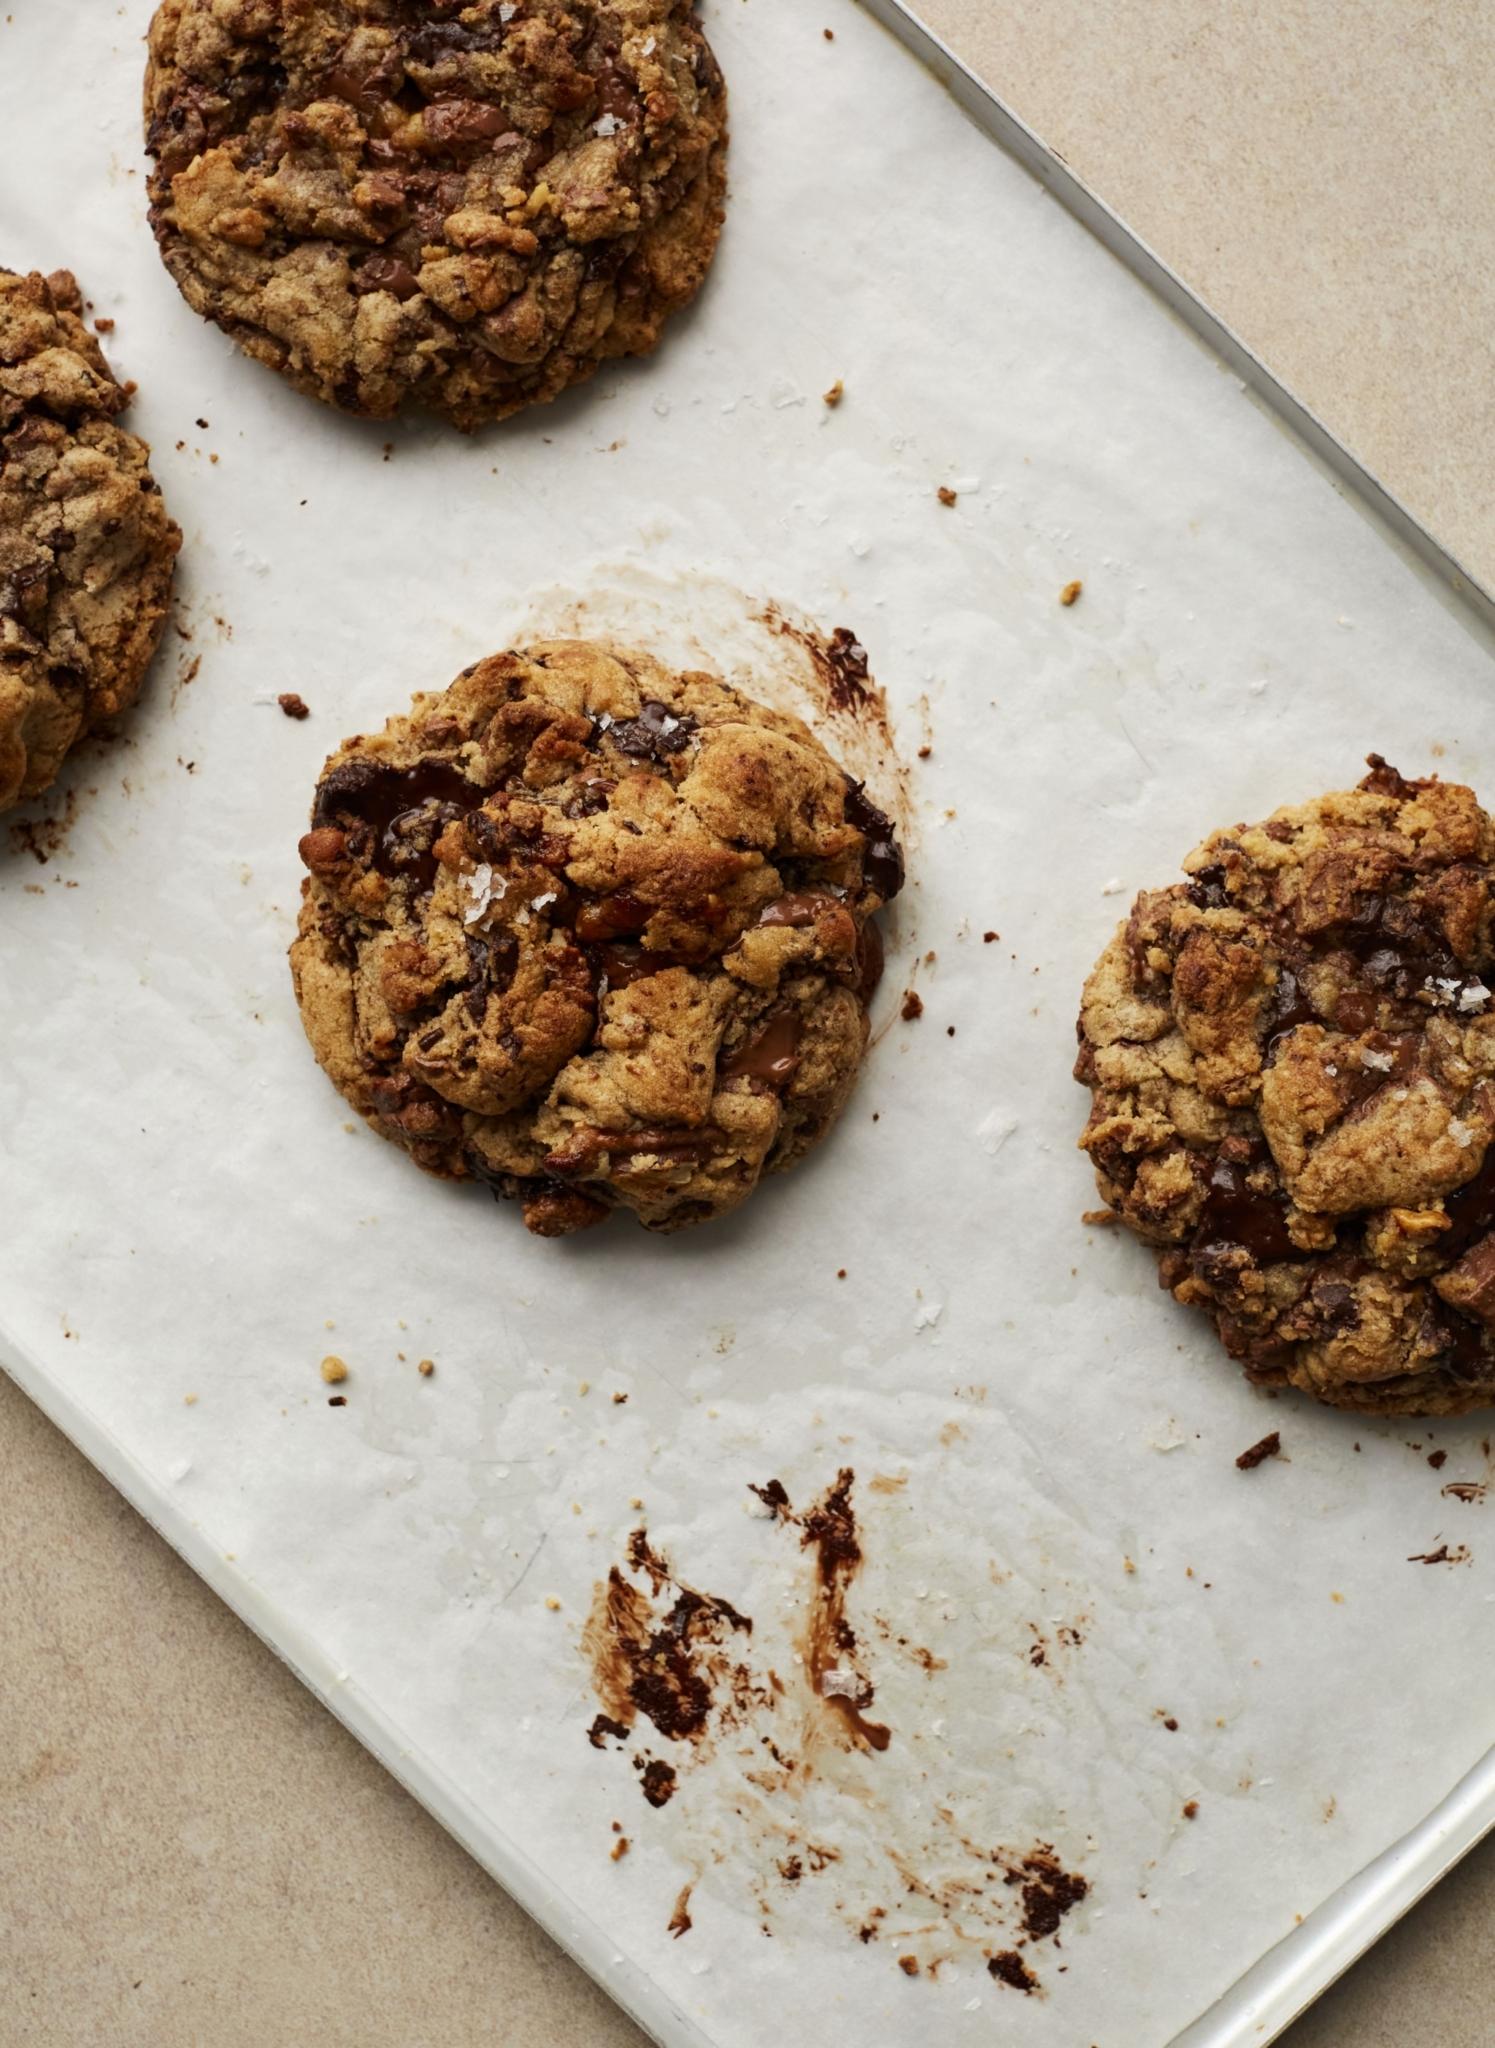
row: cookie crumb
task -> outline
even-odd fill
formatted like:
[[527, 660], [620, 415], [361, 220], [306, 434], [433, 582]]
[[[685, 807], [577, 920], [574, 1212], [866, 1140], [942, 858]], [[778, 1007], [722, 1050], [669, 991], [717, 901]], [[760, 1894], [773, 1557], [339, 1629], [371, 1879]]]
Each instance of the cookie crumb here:
[[987, 930], [982, 935], [984, 944], [990, 944], [998, 942], [1000, 938], [1000, 934], [994, 930]]
[[822, 395], [824, 405], [833, 410], [841, 404], [845, 391], [844, 380], [837, 378], [834, 382]]
[[277, 701], [283, 714], [288, 718], [299, 721], [307, 719], [310, 715], [309, 708], [299, 694], [292, 692], [278, 694]]
[[834, 32], [831, 28], [827, 27], [822, 30], [824, 40], [831, 42], [835, 41]]
[[189, 1393], [183, 1396], [184, 1404], [190, 1406], [197, 1403], [199, 1396], [195, 1393]]
[[1102, 1228], [1114, 1226], [1118, 1220], [1114, 1211], [1108, 1208], [1101, 1208], [1082, 1212], [1081, 1222], [1089, 1227]]
[[102, 335], [106, 335], [115, 331], [116, 324], [113, 319], [105, 316], [99, 316], [94, 322], [95, 331]]
[[847, 1277], [847, 1269], [843, 1268], [837, 1270], [836, 1276], [838, 1280], [845, 1280]]
[[433, 1375], [435, 1369], [433, 1360], [424, 1357], [418, 1363], [417, 1369], [420, 1376], [429, 1377]]
[[900, 1013], [903, 1021], [915, 1021], [923, 1015], [924, 1009], [922, 999], [916, 991], [910, 990], [905, 993]]
[[927, 743], [920, 746], [917, 751], [917, 757], [920, 759], [929, 759], [932, 753], [932, 746]]
[[1199, 1811], [1199, 1802], [1195, 1799], [1185, 1802], [1181, 1810], [1184, 1818], [1191, 1821], [1195, 1819]]
[[1280, 1432], [1273, 1431], [1237, 1456], [1235, 1463], [1238, 1469], [1244, 1471], [1253, 1469], [1268, 1459], [1279, 1456], [1281, 1452]]
[[1082, 593], [1083, 585], [1081, 580], [1076, 579], [1067, 583], [1062, 589], [1059, 595], [1059, 603], [1066, 608], [1074, 605]]
[[629, 1853], [631, 1844], [627, 1836], [619, 1836], [612, 1846], [610, 1853], [610, 1860], [617, 1862]]
[[590, 1393], [591, 1384], [589, 1380], [583, 1380], [578, 1383], [578, 1394], [581, 1398], [586, 1396]]
[[545, 1601], [545, 1606], [548, 1611], [555, 1612], [559, 1612], [561, 1608], [561, 1603], [559, 1599], [552, 1595], [547, 1595]]
[[321, 1362], [320, 1370], [323, 1381], [330, 1384], [342, 1383], [348, 1377], [348, 1369], [343, 1359], [335, 1355], [326, 1355]]
[[612, 1404], [621, 1406], [627, 1403], [629, 1396], [626, 1391], [616, 1391], [611, 1396]]
[[920, 1965], [918, 1959], [914, 1956], [906, 1954], [898, 1958], [899, 1968], [906, 1976], [915, 1977], [920, 1974]]
[[1440, 1449], [1428, 1454], [1427, 1464], [1434, 1470], [1440, 1470], [1447, 1460], [1447, 1450]]
[[338, 1409], [347, 1405], [347, 1400], [345, 1396], [340, 1395], [329, 1396], [328, 1405]]
[[958, 493], [952, 488], [946, 485], [941, 485], [938, 489], [936, 494], [940, 504], [947, 507], [954, 507], [958, 501]]
[[1037, 1986], [1038, 1981], [1015, 1950], [1001, 1952], [989, 1958], [987, 1964], [988, 1973], [997, 1980], [1029, 1996]]

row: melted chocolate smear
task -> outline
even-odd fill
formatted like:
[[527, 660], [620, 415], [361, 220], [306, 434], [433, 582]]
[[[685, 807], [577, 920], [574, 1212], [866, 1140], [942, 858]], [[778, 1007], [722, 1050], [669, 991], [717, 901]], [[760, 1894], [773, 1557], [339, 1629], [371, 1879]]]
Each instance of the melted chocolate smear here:
[[845, 812], [847, 822], [863, 834], [866, 844], [863, 859], [863, 874], [868, 885], [888, 903], [902, 890], [905, 879], [905, 863], [892, 821], [866, 795], [864, 785], [848, 778]]
[[648, 759], [660, 764], [685, 750], [698, 728], [698, 721], [688, 713], [675, 713], [659, 700], [645, 700], [636, 718], [608, 723], [604, 730], [615, 747], [630, 758]]
[[1245, 1167], [1218, 1157], [1211, 1171], [1209, 1188], [1191, 1249], [1197, 1254], [1225, 1245], [1243, 1247], [1258, 1264], [1303, 1258], [1288, 1234], [1285, 1207], [1279, 1196], [1257, 1193], [1248, 1187]]
[[446, 825], [480, 805], [483, 793], [449, 762], [426, 759], [405, 770], [373, 760], [356, 758], [339, 763], [318, 785], [312, 819], [314, 829], [340, 823], [354, 837], [359, 826], [367, 829], [368, 845], [354, 849], [381, 873], [393, 879], [405, 879], [422, 893], [431, 890], [438, 867], [432, 847]]
[[781, 1011], [772, 1016], [736, 1051], [721, 1061], [718, 1067], [718, 1079], [728, 1080], [740, 1077], [763, 1081], [776, 1090], [787, 1085], [801, 1064], [799, 1049], [804, 1022], [797, 1012]]
[[782, 1482], [775, 1477], [761, 1486], [751, 1482], [748, 1489], [755, 1493], [773, 1512], [777, 1518], [787, 1519], [791, 1517], [791, 1503]]
[[619, 1744], [626, 1743], [631, 1732], [623, 1723], [600, 1711], [595, 1717], [588, 1731], [588, 1740], [595, 1749], [605, 1749], [607, 1737], [612, 1736]]
[[891, 1732], [885, 1725], [867, 1720], [863, 1711], [874, 1699], [871, 1682], [860, 1678], [856, 1697], [824, 1691], [826, 1673], [842, 1667], [842, 1657], [856, 1649], [856, 1635], [846, 1616], [846, 1594], [863, 1561], [851, 1496], [855, 1475], [851, 1468], [842, 1468], [823, 1498], [798, 1516], [802, 1547], [815, 1552], [816, 1578], [805, 1628], [805, 1665], [814, 1691], [845, 1723], [859, 1746], [881, 1752], [889, 1747]]
[[853, 633], [845, 627], [836, 627], [824, 651], [823, 660], [828, 679], [830, 704], [834, 710], [858, 711], [875, 702], [874, 691], [870, 681], [868, 655]]
[[657, 1616], [650, 1599], [614, 1566], [598, 1590], [581, 1641], [592, 1663], [594, 1683], [604, 1716], [627, 1730], [642, 1713], [662, 1735], [677, 1741], [694, 1741], [702, 1735], [717, 1702], [712, 1683], [723, 1676], [717, 1651], [732, 1633], [752, 1634], [752, 1621], [725, 1600], [702, 1594], [674, 1578], [666, 1561], [651, 1549], [645, 1531], [635, 1530], [630, 1539], [630, 1558], [636, 1568], [647, 1572], [654, 1596], [669, 1585], [676, 1594], [666, 1614]]

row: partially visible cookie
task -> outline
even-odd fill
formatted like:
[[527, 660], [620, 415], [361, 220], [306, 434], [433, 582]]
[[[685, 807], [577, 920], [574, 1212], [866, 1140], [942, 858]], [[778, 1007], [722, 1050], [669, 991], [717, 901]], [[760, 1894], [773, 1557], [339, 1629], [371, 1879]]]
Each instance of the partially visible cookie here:
[[1374, 755], [1361, 785], [1211, 836], [1183, 862], [1189, 882], [1141, 894], [1085, 986], [1076, 1074], [1095, 1096], [1084, 1139], [1104, 1197], [1127, 1226], [1157, 1248], [1162, 1285], [1210, 1313], [1227, 1348], [1254, 1381], [1291, 1384], [1333, 1405], [1389, 1415], [1448, 1415], [1495, 1403], [1495, 945], [1492, 941], [1495, 825], [1466, 786], [1405, 778]]
[[610, 358], [647, 352], [702, 283], [720, 232], [725, 186], [726, 96], [721, 74], [688, 0], [162, 0], [151, 27], [145, 110], [153, 226], [166, 264], [189, 304], [304, 392], [353, 413], [384, 418], [407, 406], [427, 407], [468, 430], [559, 395]]
[[348, 740], [325, 766], [300, 854], [310, 872], [290, 961], [304, 1024], [317, 1058], [350, 1104], [432, 1173], [477, 1178], [522, 1201], [527, 1226], [541, 1235], [569, 1234], [626, 1207], [651, 1229], [669, 1231], [725, 1213], [751, 1193], [762, 1174], [789, 1167], [829, 1130], [850, 1094], [867, 1040], [867, 1003], [882, 963], [874, 913], [901, 888], [904, 867], [892, 826], [801, 723], [750, 700], [709, 673], [671, 671], [644, 654], [577, 642], [541, 645], [484, 660], [372, 737]]
[[165, 621], [180, 532], [168, 516], [148, 467], [148, 446], [113, 422], [129, 401], [82, 320], [79, 290], [70, 273], [16, 275], [0, 268], [0, 809], [48, 787], [75, 741], [135, 702]]

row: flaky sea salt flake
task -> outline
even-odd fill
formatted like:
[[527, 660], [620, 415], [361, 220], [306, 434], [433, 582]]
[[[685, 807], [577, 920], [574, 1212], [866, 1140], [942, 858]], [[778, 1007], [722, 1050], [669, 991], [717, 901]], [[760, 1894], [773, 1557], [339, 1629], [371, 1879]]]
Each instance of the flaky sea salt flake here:
[[494, 901], [505, 893], [507, 884], [502, 877], [495, 877], [491, 864], [483, 863], [462, 878], [471, 900], [462, 913], [464, 926], [471, 926], [479, 922], [486, 914]]

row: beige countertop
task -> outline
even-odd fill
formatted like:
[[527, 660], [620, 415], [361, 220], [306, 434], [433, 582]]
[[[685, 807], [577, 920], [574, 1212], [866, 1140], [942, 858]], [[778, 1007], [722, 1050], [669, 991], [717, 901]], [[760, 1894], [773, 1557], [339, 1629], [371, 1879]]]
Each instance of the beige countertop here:
[[[459, 2048], [502, 2041], [504, 2048], [626, 2048], [641, 2036], [259, 1645], [8, 1382], [0, 1379], [5, 1481], [0, 1496], [0, 2033], [22, 2048]], [[924, 12], [1023, 117], [1226, 318], [1474, 573], [1495, 585], [1495, 498], [1487, 479], [1495, 437], [1495, 218], [1488, 139], [1495, 131], [1495, 11], [1478, 0], [1039, 0], [923, 0]], [[1466, 1862], [1291, 2032], [1291, 2048], [1485, 2048], [1495, 1988], [1487, 1931], [1495, 1898], [1495, 1841]]]

